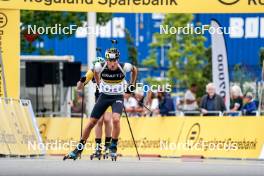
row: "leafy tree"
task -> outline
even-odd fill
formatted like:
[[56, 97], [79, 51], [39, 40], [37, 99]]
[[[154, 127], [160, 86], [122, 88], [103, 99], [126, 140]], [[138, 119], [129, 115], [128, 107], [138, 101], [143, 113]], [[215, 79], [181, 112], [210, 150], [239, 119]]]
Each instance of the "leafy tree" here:
[[[61, 24], [61, 26], [65, 26], [76, 25], [79, 27], [83, 25], [82, 22], [86, 20], [87, 16], [87, 13], [77, 12], [59, 12], [37, 11], [29, 11], [23, 10], [25, 11], [21, 11], [21, 24], [22, 22], [21, 29], [21, 51], [25, 53], [31, 53], [36, 51], [40, 54], [54, 54], [54, 50], [46, 50], [42, 48], [36, 48], [33, 43], [35, 41], [39, 41], [39, 42], [43, 41], [43, 36], [41, 35], [36, 34], [32, 35], [27, 33], [27, 26], [30, 25], [35, 25], [41, 27], [47, 27], [54, 26], [57, 24]], [[110, 13], [97, 13], [97, 23], [101, 25], [105, 24], [112, 18], [112, 14]], [[50, 34], [46, 36], [51, 39], [56, 39], [54, 38], [63, 39], [72, 36], [70, 35], [66, 35], [62, 34], [54, 35]]]
[[[211, 80], [211, 74], [205, 76], [206, 72], [209, 72], [211, 55], [204, 45], [206, 38], [202, 35], [195, 34], [190, 32], [189, 34], [184, 34], [178, 30], [177, 34], [167, 33], [162, 34], [158, 33], [155, 34], [155, 41], [151, 45], [154, 47], [168, 46], [169, 48], [167, 53], [167, 57], [170, 61], [168, 70], [167, 75], [171, 83], [174, 84], [176, 79], [178, 86], [184, 88], [189, 87], [192, 83], [196, 83], [200, 88], [198, 94], [200, 95], [204, 93], [204, 87], [206, 83]], [[174, 27], [177, 29], [184, 27], [191, 24], [193, 20], [193, 14], [166, 14], [162, 26]], [[200, 25], [199, 23], [195, 25]], [[206, 56], [206, 51], [208, 52]]]
[[246, 91], [242, 89], [245, 87], [243, 86], [246, 82], [250, 82], [255, 81], [254, 75], [252, 75], [246, 67], [240, 64], [236, 64], [234, 67], [233, 77], [233, 81], [236, 83], [239, 83], [240, 88], [241, 86], [242, 92]]
[[259, 55], [260, 59], [260, 63], [262, 69], [263, 66], [264, 58], [264, 47], [263, 47], [261, 48], [260, 49]]
[[202, 73], [202, 79], [198, 80], [196, 83], [198, 87], [197, 97], [199, 97], [203, 96], [204, 93], [205, 95], [205, 89], [207, 84], [213, 81], [212, 78], [212, 51], [211, 47], [205, 50], [205, 58], [204, 56], [205, 62], [203, 66]]
[[158, 68], [157, 57], [156, 51], [155, 49], [151, 49], [150, 52], [149, 56], [142, 61], [142, 65], [146, 67]]
[[125, 31], [125, 36], [127, 44], [128, 52], [128, 58], [130, 62], [131, 63], [136, 66], [138, 65], [138, 61], [137, 59], [138, 53], [137, 49], [134, 44], [134, 40], [131, 35], [128, 29], [123, 30]]

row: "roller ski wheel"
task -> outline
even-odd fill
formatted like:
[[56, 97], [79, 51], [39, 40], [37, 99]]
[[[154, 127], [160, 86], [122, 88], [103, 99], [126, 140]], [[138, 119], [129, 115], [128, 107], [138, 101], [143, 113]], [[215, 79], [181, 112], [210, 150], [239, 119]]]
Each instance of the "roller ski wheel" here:
[[110, 151], [110, 156], [112, 161], [116, 161], [117, 159], [117, 152], [116, 154], [117, 150], [115, 146], [114, 148], [111, 148]]
[[64, 156], [63, 161], [68, 160], [66, 159], [71, 159], [75, 161], [76, 159], [81, 158], [81, 153], [79, 153], [72, 151], [74, 152], [71, 152], [68, 154]]
[[109, 157], [109, 149], [107, 149], [104, 151], [103, 158], [104, 159], [108, 159]]
[[109, 151], [110, 149], [110, 156], [112, 161], [116, 161], [117, 159], [117, 146], [113, 145], [114, 146], [110, 146]]
[[115, 153], [111, 153], [111, 160], [116, 162], [117, 160], [117, 154]]
[[92, 159], [97, 158], [99, 160], [101, 160], [101, 156], [102, 158], [101, 154], [93, 154], [91, 155], [90, 156], [90, 160], [94, 160]]
[[97, 146], [94, 153], [91, 155], [90, 154], [90, 159], [93, 160], [94, 158], [98, 158], [96, 159], [101, 160], [102, 155], [101, 152], [101, 148], [98, 146]]
[[109, 158], [109, 154], [104, 154], [103, 157], [104, 161], [105, 160]]

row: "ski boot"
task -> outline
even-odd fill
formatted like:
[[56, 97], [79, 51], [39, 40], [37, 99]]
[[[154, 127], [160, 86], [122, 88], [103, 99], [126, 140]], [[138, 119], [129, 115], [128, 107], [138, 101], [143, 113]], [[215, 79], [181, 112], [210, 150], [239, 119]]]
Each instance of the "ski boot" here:
[[90, 159], [93, 160], [94, 158], [98, 158], [98, 160], [101, 160], [102, 153], [102, 149], [99, 143], [97, 144], [96, 145], [95, 151], [91, 156], [90, 154]]
[[81, 154], [84, 148], [84, 144], [80, 143], [79, 143], [77, 147], [71, 152], [68, 154], [64, 156], [63, 160], [70, 159], [77, 160], [75, 159], [81, 158]]
[[113, 161], [117, 161], [117, 146], [113, 144], [111, 144], [110, 148], [109, 146], [111, 160]]

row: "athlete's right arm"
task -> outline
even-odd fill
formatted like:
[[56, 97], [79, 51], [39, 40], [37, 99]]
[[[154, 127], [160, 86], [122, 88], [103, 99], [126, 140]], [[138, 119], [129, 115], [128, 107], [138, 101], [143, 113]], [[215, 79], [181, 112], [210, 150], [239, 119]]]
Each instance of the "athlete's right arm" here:
[[95, 79], [97, 83], [98, 85], [99, 83], [99, 79], [100, 79], [98, 75], [98, 73], [100, 73], [102, 69], [102, 64], [100, 62], [96, 62], [94, 65], [93, 69], [89, 69], [84, 77], [83, 76], [77, 84], [77, 90], [82, 90], [86, 84], [88, 84], [90, 80], [92, 80], [95, 75]]
[[82, 90], [86, 84], [88, 84], [91, 79], [92, 81], [92, 79], [94, 75], [93, 71], [92, 70], [88, 70], [86, 74], [85, 73], [85, 77], [84, 75], [80, 80], [79, 82], [78, 80], [77, 86], [77, 90]]

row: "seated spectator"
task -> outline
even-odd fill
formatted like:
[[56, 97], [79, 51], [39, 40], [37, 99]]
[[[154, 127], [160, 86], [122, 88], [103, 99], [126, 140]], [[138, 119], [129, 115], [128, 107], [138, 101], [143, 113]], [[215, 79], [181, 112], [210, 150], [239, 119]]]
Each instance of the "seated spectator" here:
[[165, 93], [166, 92], [158, 92], [159, 107], [159, 111], [161, 116], [174, 116], [175, 114], [175, 109], [174, 105], [173, 100], [170, 95]]
[[235, 85], [235, 86], [232, 87], [230, 93], [231, 93], [230, 106], [230, 111], [229, 115], [234, 116], [235, 116], [239, 115], [238, 111], [242, 111], [241, 110], [243, 106], [243, 95], [240, 87]]
[[255, 116], [256, 115], [257, 107], [253, 99], [253, 94], [250, 92], [248, 92], [245, 97], [244, 100], [244, 106], [242, 108], [243, 115], [251, 116]]
[[124, 106], [126, 111], [129, 117], [130, 116], [137, 116], [137, 113], [138, 103], [135, 97], [133, 97], [131, 93], [125, 93], [124, 96]]
[[184, 107], [185, 115], [191, 116], [200, 115], [195, 113], [192, 111], [197, 111], [198, 109], [197, 101], [196, 98], [197, 86], [196, 84], [192, 84], [190, 88], [190, 89], [187, 90], [184, 96]]
[[206, 87], [206, 90], [207, 94], [202, 97], [200, 104], [201, 111], [203, 115], [208, 116], [216, 116], [220, 114], [218, 113], [210, 113], [210, 111], [220, 111], [222, 112], [226, 110], [225, 104], [223, 99], [220, 95], [216, 94], [216, 89], [214, 84], [213, 83], [209, 83]]

